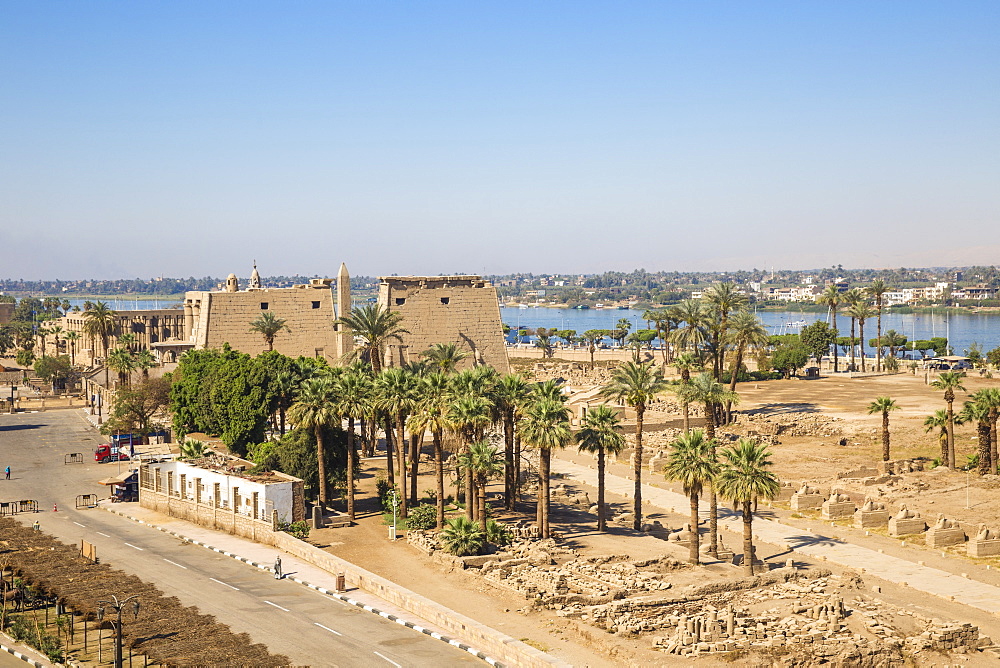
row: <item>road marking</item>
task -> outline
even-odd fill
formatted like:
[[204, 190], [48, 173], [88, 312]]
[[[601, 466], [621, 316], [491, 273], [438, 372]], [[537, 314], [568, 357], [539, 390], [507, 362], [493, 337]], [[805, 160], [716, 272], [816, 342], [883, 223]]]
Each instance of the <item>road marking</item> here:
[[164, 562], [165, 561], [181, 568], [187, 570], [187, 567], [173, 561], [164, 558]]
[[339, 632], [323, 625], [319, 623], [315, 623], [315, 625], [336, 635], [340, 636], [343, 635]]
[[383, 659], [389, 663], [397, 667], [398, 668], [402, 668], [402, 665], [393, 661], [382, 654], [376, 651], [374, 651], [374, 655], [375, 654]]
[[214, 578], [208, 578], [211, 580], [217, 582], [217, 583], [238, 591], [240, 589], [239, 588], [224, 582], [218, 580]]
[[96, 532], [97, 534], [105, 537], [109, 537], [110, 538], [111, 536], [107, 534], [100, 532]]
[[144, 548], [141, 548], [126, 542], [125, 545], [133, 548], [134, 549], [141, 551], [144, 551]]
[[264, 602], [286, 612], [290, 612], [289, 611], [288, 609], [269, 601], [265, 600]]
[[81, 527], [86, 527], [86, 525], [74, 521], [73, 523]]

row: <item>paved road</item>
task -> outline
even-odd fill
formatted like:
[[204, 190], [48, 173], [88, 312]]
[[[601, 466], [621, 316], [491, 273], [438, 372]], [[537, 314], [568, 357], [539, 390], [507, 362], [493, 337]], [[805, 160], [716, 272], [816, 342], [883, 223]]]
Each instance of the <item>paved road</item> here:
[[[992, 613], [1000, 612], [1000, 587], [954, 575], [948, 572], [882, 553], [840, 539], [813, 533], [766, 518], [754, 518], [753, 533], [767, 543], [790, 546], [798, 553], [852, 568], [864, 568], [869, 574], [891, 582], [904, 583], [915, 589]], [[643, 502], [683, 516], [689, 516], [690, 508], [687, 496], [643, 483]], [[594, 469], [561, 459], [553, 458], [552, 471], [584, 484], [596, 487], [597, 475]], [[631, 497], [634, 491], [634, 482], [622, 476], [606, 474], [607, 492]], [[729, 512], [720, 505], [719, 525], [742, 537], [742, 521], [737, 513]], [[740, 542], [728, 546], [739, 549]]]
[[[270, 575], [219, 554], [200, 548], [99, 509], [77, 510], [72, 507], [76, 494], [97, 493], [106, 497], [107, 489], [89, 482], [115, 474], [118, 464], [62, 464], [64, 452], [90, 452], [98, 437], [81, 418], [78, 411], [54, 411], [43, 413], [0, 416], [0, 469], [9, 464], [13, 470], [12, 481], [0, 480], [0, 500], [38, 498], [44, 512], [17, 516], [28, 524], [38, 518], [43, 530], [71, 544], [83, 539], [95, 544], [102, 562], [135, 574], [204, 613], [211, 614], [237, 632], [245, 632], [274, 652], [286, 655], [297, 665], [431, 666], [483, 663], [454, 647], [287, 580], [277, 581]], [[59, 512], [52, 512], [53, 503], [59, 503]]]

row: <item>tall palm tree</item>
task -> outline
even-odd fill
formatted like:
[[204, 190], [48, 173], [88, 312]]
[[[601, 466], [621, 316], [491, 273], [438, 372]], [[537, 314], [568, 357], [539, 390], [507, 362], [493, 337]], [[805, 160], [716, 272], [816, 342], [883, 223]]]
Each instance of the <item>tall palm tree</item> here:
[[[452, 387], [452, 400], [449, 406], [447, 418], [451, 426], [451, 430], [460, 437], [460, 448], [459, 457], [467, 452], [472, 443], [482, 440], [486, 428], [491, 422], [491, 405], [483, 394], [456, 394], [453, 382]], [[475, 500], [473, 486], [473, 475], [470, 469], [464, 466], [464, 489], [466, 508], [466, 516], [471, 520], [477, 519], [475, 515]]]
[[839, 347], [837, 341], [839, 337], [839, 331], [837, 327], [836, 320], [838, 306], [843, 303], [841, 294], [836, 285], [831, 284], [815, 299], [819, 303], [828, 306], [832, 315], [832, 327], [834, 331], [834, 372], [839, 372]]
[[975, 422], [977, 426], [978, 454], [978, 472], [980, 476], [995, 472], [990, 470], [990, 454], [991, 450], [989, 417], [990, 407], [986, 401], [975, 401], [975, 395], [972, 395], [972, 400], [966, 401], [960, 414], [960, 418], [966, 422]]
[[767, 446], [748, 439], [740, 439], [734, 447], [724, 449], [721, 454], [724, 460], [722, 467], [715, 479], [714, 484], [720, 495], [736, 504], [740, 505], [743, 522], [743, 561], [744, 573], [751, 577], [754, 573], [754, 551], [752, 539], [753, 510], [759, 498], [771, 499], [776, 497], [781, 487], [776, 476], [768, 469], [772, 464]]
[[848, 304], [848, 314], [851, 315], [850, 346], [851, 369], [855, 371], [855, 345], [856, 347], [855, 330], [856, 318], [851, 312], [851, 308], [856, 306], [864, 300], [864, 293], [860, 290], [856, 288], [852, 288], [842, 294], [843, 303]]
[[288, 411], [289, 419], [297, 426], [307, 429], [312, 429], [316, 440], [318, 473], [318, 496], [320, 506], [325, 508], [328, 501], [328, 483], [325, 462], [325, 445], [323, 441], [323, 427], [339, 422], [336, 407], [336, 385], [330, 376], [319, 376], [303, 381], [296, 401]]
[[129, 382], [131, 373], [136, 369], [136, 361], [133, 355], [128, 349], [119, 347], [112, 350], [108, 354], [105, 363], [107, 368], [117, 373], [119, 387], [125, 387]]
[[603, 386], [600, 391], [601, 396], [618, 401], [632, 407], [636, 413], [636, 443], [634, 467], [634, 518], [633, 527], [636, 531], [640, 530], [642, 522], [641, 488], [643, 443], [643, 423], [646, 406], [659, 394], [667, 390], [668, 386], [662, 375], [662, 369], [654, 369], [651, 363], [641, 364], [626, 362], [615, 369], [608, 383]]
[[550, 499], [550, 472], [551, 450], [564, 447], [572, 440], [568, 408], [559, 401], [545, 397], [532, 401], [526, 409], [520, 428], [525, 442], [539, 450], [539, 486], [537, 499], [537, 514], [539, 530], [542, 538], [551, 538], [549, 523]]
[[431, 432], [434, 452], [436, 483], [437, 529], [444, 528], [444, 503], [445, 499], [444, 482], [443, 433], [452, 426], [449, 416], [451, 398], [448, 377], [440, 372], [434, 372], [420, 379], [419, 398], [410, 421], [411, 432], [418, 433]]
[[683, 301], [674, 308], [679, 321], [685, 323], [672, 332], [671, 339], [681, 350], [689, 350], [700, 359], [700, 346], [707, 339], [706, 324], [707, 311], [700, 300], [693, 300], [689, 299]]
[[135, 361], [135, 368], [141, 372], [144, 379], [148, 379], [150, 370], [158, 365], [155, 355], [149, 350], [144, 348], [134, 355]]
[[974, 393], [973, 398], [977, 401], [983, 403], [989, 407], [990, 439], [990, 472], [996, 472], [998, 464], [998, 446], [997, 437], [998, 417], [1000, 417], [1000, 388], [986, 388]]
[[60, 325], [54, 324], [48, 327], [48, 333], [54, 336], [55, 354], [58, 355], [59, 353], [60, 345], [60, 336], [64, 331]]
[[354, 335], [362, 340], [363, 345], [360, 351], [366, 355], [374, 373], [378, 374], [382, 370], [384, 351], [389, 341], [394, 341], [402, 342], [402, 335], [411, 333], [400, 326], [402, 315], [387, 309], [376, 303], [363, 306], [336, 320], [334, 324], [341, 324], [347, 327]]
[[590, 356], [590, 369], [594, 369], [594, 352], [595, 354], [597, 344], [601, 342], [607, 334], [606, 330], [591, 329], [584, 332], [580, 337], [580, 341], [586, 345]]
[[699, 497], [705, 485], [709, 485], [718, 473], [718, 466], [714, 451], [703, 431], [697, 429], [681, 435], [673, 442], [664, 471], [666, 479], [682, 483], [683, 489], [690, 501], [690, 521], [692, 533], [689, 545], [689, 562], [696, 565], [700, 563], [699, 506]]
[[[729, 338], [734, 350], [734, 356], [729, 385], [729, 390], [735, 393], [738, 374], [742, 367], [745, 354], [749, 350], [761, 349], [768, 345], [769, 335], [759, 318], [746, 310], [740, 310], [732, 317], [729, 327]], [[726, 414], [727, 423], [731, 421], [731, 404], [727, 403]]]
[[79, 333], [74, 331], [69, 331], [64, 336], [64, 340], [68, 341], [70, 347], [71, 365], [75, 367], [75, 360], [76, 344], [81, 338]]
[[509, 374], [502, 377], [494, 386], [492, 396], [492, 402], [499, 415], [504, 431], [505, 453], [505, 508], [509, 510], [515, 510], [517, 481], [519, 477], [519, 463], [515, 459], [515, 446], [516, 426], [523, 405], [528, 395], [528, 384], [524, 377], [518, 374]]
[[885, 293], [889, 291], [889, 288], [883, 279], [877, 277], [866, 289], [868, 293], [874, 300], [875, 308], [877, 312], [877, 333], [876, 370], [880, 372], [882, 370], [881, 357], [882, 335], [882, 319], [883, 301]]
[[[739, 404], [739, 395], [730, 391], [708, 373], [701, 373], [693, 379], [684, 389], [684, 396], [689, 403], [700, 403], [704, 406], [705, 420], [705, 429], [709, 444], [714, 456], [716, 443], [717, 407], [726, 403]], [[709, 490], [710, 512], [709, 529], [710, 537], [710, 554], [717, 557], [718, 543], [718, 508], [716, 494], [713, 486]]]
[[[395, 446], [395, 468], [400, 478], [400, 515], [405, 518], [408, 514], [407, 482], [405, 464], [405, 424], [407, 415], [412, 409], [415, 402], [415, 383], [413, 377], [401, 368], [394, 367], [383, 369], [375, 378], [374, 386], [378, 408], [389, 416], [387, 434], [387, 466], [391, 466], [393, 455], [392, 451]], [[387, 473], [390, 485], [396, 482], [391, 467]], [[394, 424], [395, 434], [391, 434]]]
[[685, 393], [685, 387], [690, 384], [691, 378], [691, 371], [702, 368], [700, 364], [694, 355], [690, 353], [683, 353], [675, 359], [674, 364], [681, 376], [681, 381], [680, 385], [674, 388], [682, 407], [683, 423], [683, 428], [685, 433], [690, 432], [690, 419], [689, 402]]
[[463, 351], [454, 343], [435, 343], [427, 350], [421, 353], [421, 356], [425, 358], [434, 366], [443, 373], [448, 374], [453, 373], [459, 363], [469, 357], [469, 353]]
[[950, 468], [955, 468], [956, 464], [955, 458], [954, 431], [955, 420], [953, 408], [955, 397], [955, 390], [966, 391], [961, 381], [965, 376], [964, 372], [945, 371], [940, 374], [939, 378], [929, 384], [935, 389], [944, 391], [944, 399], [947, 405], [948, 431], [947, 443], [948, 447], [946, 466]]
[[747, 296], [737, 288], [736, 284], [732, 282], [722, 282], [711, 286], [704, 291], [704, 298], [712, 305], [714, 313], [714, 326], [710, 329], [713, 342], [713, 372], [716, 379], [721, 381], [724, 352], [729, 325], [728, 321], [731, 313], [745, 307], [748, 302]]
[[883, 457], [883, 461], [889, 461], [890, 455], [889, 411], [900, 409], [896, 402], [887, 396], [880, 396], [868, 405], [868, 414], [880, 413], [882, 417], [881, 435], [882, 439]]
[[598, 531], [602, 532], [606, 530], [605, 481], [605, 454], [618, 454], [625, 447], [625, 439], [621, 432], [622, 428], [617, 413], [605, 403], [589, 409], [583, 421], [582, 428], [575, 435], [579, 450], [597, 454], [598, 490], [597, 495], [598, 517]]
[[[948, 437], [949, 418], [946, 409], [938, 409], [931, 415], [926, 417], [924, 421], [925, 433], [937, 429], [939, 443], [941, 450], [941, 456], [940, 460], [943, 466], [947, 466], [949, 458]], [[963, 423], [959, 417], [954, 417], [955, 425]]]
[[83, 316], [84, 320], [83, 331], [90, 339], [92, 348], [96, 346], [96, 342], [101, 342], [102, 357], [107, 356], [109, 338], [114, 332], [116, 327], [118, 314], [104, 302], [98, 301], [88, 310], [84, 311]]
[[39, 326], [35, 333], [38, 337], [40, 341], [40, 357], [46, 356], [46, 339], [49, 333], [50, 333], [49, 329], [43, 326]]
[[355, 520], [355, 495], [354, 472], [357, 460], [357, 440], [355, 432], [355, 419], [368, 414], [373, 390], [372, 383], [366, 375], [348, 371], [336, 377], [335, 386], [336, 403], [335, 410], [339, 416], [346, 417], [348, 421], [347, 434], [347, 464], [346, 468], [347, 504], [348, 520]]
[[265, 312], [260, 315], [260, 317], [250, 323], [249, 331], [260, 334], [263, 338], [269, 352], [274, 350], [274, 340], [277, 334], [282, 330], [291, 331], [287, 324], [287, 319], [280, 318], [271, 312]]
[[487, 516], [486, 509], [486, 487], [490, 479], [499, 475], [503, 469], [503, 455], [500, 450], [486, 441], [479, 441], [470, 445], [468, 449], [459, 458], [459, 464], [473, 473], [473, 496], [476, 504], [476, 514], [479, 524], [485, 528]]
[[865, 359], [865, 348], [864, 327], [865, 321], [873, 316], [875, 312], [867, 302], [862, 301], [849, 307], [848, 312], [852, 317], [858, 323], [861, 365], [862, 372], [866, 372]]

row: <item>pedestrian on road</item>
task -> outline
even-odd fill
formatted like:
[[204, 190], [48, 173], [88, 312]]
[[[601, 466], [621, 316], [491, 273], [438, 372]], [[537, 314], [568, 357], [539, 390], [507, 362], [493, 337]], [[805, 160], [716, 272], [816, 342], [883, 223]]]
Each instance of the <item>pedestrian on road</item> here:
[[5, 479], [9, 480], [10, 479], [11, 471], [10, 466], [7, 466], [5, 470]]
[[275, 579], [282, 579], [281, 560], [280, 555], [275, 558], [274, 567]]

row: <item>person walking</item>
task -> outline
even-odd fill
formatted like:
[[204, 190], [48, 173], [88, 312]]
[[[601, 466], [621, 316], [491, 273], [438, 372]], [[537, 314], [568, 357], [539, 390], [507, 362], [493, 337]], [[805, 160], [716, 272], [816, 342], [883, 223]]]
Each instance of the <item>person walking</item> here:
[[280, 555], [275, 558], [274, 567], [275, 579], [282, 579], [281, 560]]
[[9, 480], [11, 475], [11, 470], [10, 466], [7, 466], [5, 470], [5, 479]]

